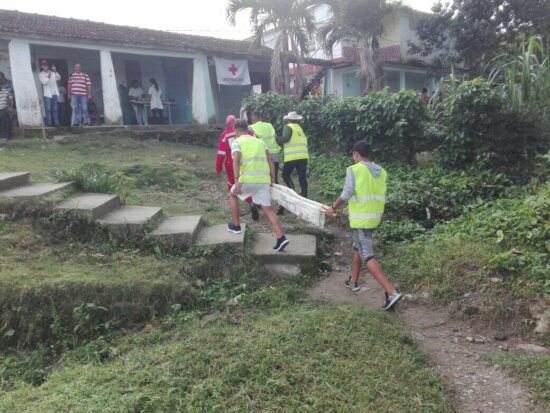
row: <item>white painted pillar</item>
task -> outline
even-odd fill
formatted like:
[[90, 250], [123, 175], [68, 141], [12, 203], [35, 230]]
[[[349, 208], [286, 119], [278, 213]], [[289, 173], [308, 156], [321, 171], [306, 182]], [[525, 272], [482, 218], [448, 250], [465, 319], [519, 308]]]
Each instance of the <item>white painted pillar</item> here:
[[42, 115], [38, 91], [34, 75], [32, 71], [30, 45], [28, 41], [14, 39], [9, 42], [9, 56], [12, 79], [17, 109], [18, 121], [20, 126], [29, 127], [37, 127], [42, 125]]
[[405, 90], [406, 88], [406, 78], [405, 71], [401, 70], [403, 71], [400, 71], [400, 91]]
[[122, 111], [116, 78], [111, 53], [109, 50], [100, 50], [100, 59], [103, 101], [105, 124], [122, 124], [123, 122]]
[[210, 117], [215, 116], [214, 102], [213, 98], [208, 66], [207, 57], [205, 56], [200, 56], [193, 59], [193, 77], [192, 100], [193, 119], [202, 124], [207, 124]]

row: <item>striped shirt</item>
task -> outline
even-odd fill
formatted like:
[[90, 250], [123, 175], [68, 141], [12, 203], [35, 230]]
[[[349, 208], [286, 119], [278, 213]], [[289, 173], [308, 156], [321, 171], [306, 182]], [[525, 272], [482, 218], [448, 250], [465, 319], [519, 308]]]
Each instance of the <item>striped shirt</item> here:
[[91, 87], [91, 81], [88, 75], [82, 72], [78, 73], [75, 72], [70, 76], [68, 84], [69, 86], [69, 94], [79, 96], [88, 96], [88, 87]]
[[11, 98], [11, 90], [6, 88], [4, 88], [0, 90], [0, 110], [4, 110], [8, 109], [10, 100]]

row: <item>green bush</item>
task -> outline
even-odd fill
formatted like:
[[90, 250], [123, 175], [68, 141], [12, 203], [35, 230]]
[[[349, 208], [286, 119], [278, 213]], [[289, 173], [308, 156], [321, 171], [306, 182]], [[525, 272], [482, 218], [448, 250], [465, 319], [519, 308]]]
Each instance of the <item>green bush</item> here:
[[442, 102], [435, 114], [435, 120], [438, 126], [444, 130], [444, 138], [439, 150], [440, 158], [445, 165], [452, 167], [461, 167], [477, 162], [512, 173], [524, 173], [533, 168], [539, 130], [534, 119], [526, 117], [522, 113], [512, 109], [509, 104], [498, 91], [492, 88], [488, 82], [481, 78], [463, 83], [451, 91], [450, 95]]
[[321, 151], [325, 149], [325, 145], [330, 142], [330, 135], [327, 128], [327, 124], [325, 116], [324, 107], [329, 101], [329, 99], [320, 97], [307, 97], [299, 103], [296, 109], [303, 117], [301, 124], [308, 137], [308, 141], [310, 149]]
[[283, 117], [291, 111], [295, 111], [296, 109], [297, 103], [293, 97], [281, 95], [273, 92], [269, 92], [264, 94], [250, 96], [243, 101], [242, 105], [248, 113], [256, 112], [256, 111], [262, 114], [264, 121], [272, 123], [277, 133], [281, 134], [285, 123]]
[[342, 99], [331, 99], [315, 97], [305, 99], [299, 103], [288, 97], [270, 93], [247, 98], [242, 104], [250, 111], [258, 111], [262, 113], [266, 121], [271, 122], [280, 134], [284, 124], [283, 117], [289, 110], [295, 110], [303, 116], [302, 126], [309, 138], [311, 148], [326, 153], [349, 152], [356, 141], [366, 139], [372, 144], [375, 152], [387, 159], [405, 160], [412, 162], [415, 152], [425, 147], [424, 132], [427, 120], [427, 111], [416, 91], [404, 91], [393, 94], [387, 90], [375, 92], [363, 97], [349, 97]]

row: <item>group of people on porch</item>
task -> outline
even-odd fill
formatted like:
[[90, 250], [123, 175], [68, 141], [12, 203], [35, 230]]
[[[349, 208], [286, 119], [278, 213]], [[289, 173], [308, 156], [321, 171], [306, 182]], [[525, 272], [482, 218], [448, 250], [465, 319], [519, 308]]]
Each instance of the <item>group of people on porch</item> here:
[[[44, 107], [45, 123], [48, 127], [67, 126], [77, 127], [81, 126], [98, 125], [100, 122], [97, 107], [93, 101], [92, 86], [92, 81], [89, 75], [82, 70], [82, 65], [78, 63], [74, 65], [73, 72], [66, 81], [62, 78], [55, 65], [50, 65], [47, 60], [41, 60], [39, 78], [42, 87]], [[163, 122], [164, 105], [163, 100], [163, 92], [155, 79], [151, 77], [147, 95], [136, 80], [132, 80], [128, 95], [129, 101], [135, 113], [137, 125], [148, 124], [145, 120], [147, 113], [145, 108], [150, 107], [152, 115], [152, 123], [159, 124]]]
[[[95, 123], [99, 125], [99, 118], [96, 105], [93, 101], [92, 92], [92, 82], [90, 76], [82, 71], [82, 65], [78, 63], [74, 65], [73, 71], [65, 83], [55, 65], [50, 65], [47, 60], [41, 60], [39, 78], [42, 87], [45, 119], [45, 124], [50, 127], [65, 126], [87, 126], [92, 123], [90, 119]], [[66, 103], [70, 103], [70, 117], [69, 114], [69, 107]]]

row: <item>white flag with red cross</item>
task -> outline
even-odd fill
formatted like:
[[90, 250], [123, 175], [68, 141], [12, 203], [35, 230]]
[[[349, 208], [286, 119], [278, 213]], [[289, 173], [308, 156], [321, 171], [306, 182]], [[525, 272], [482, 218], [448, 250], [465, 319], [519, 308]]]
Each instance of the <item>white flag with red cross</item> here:
[[245, 86], [251, 84], [248, 64], [248, 60], [235, 60], [219, 58], [214, 57], [215, 66], [216, 66], [217, 81], [219, 85]]

